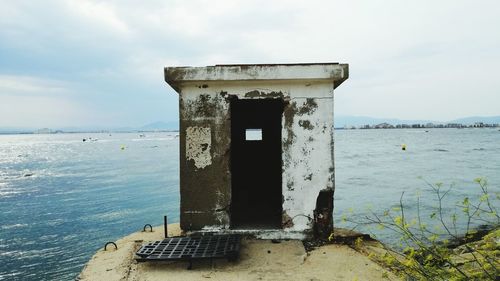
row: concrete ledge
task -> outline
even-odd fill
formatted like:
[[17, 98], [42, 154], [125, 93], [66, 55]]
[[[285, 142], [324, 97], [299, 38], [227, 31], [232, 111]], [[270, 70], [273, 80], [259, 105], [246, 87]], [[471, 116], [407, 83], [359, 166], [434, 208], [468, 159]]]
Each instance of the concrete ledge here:
[[242, 65], [220, 65], [201, 67], [165, 67], [164, 71], [165, 77], [165, 81], [178, 92], [182, 85], [190, 83], [195, 83], [219, 81], [223, 81], [227, 82], [234, 81], [254, 81], [273, 80], [277, 81], [298, 80], [328, 80], [334, 82], [335, 88], [348, 78], [349, 74], [348, 68], [348, 64], [328, 63], [312, 63], [310, 64], [264, 64]]
[[[240, 257], [236, 262], [229, 262], [225, 260], [203, 261], [194, 261], [192, 270], [187, 270], [187, 262], [179, 262], [136, 263], [133, 255], [140, 245], [147, 241], [161, 240], [163, 236], [163, 227], [155, 227], [152, 232], [137, 232], [116, 241], [119, 250], [98, 251], [83, 269], [77, 280], [104, 280], [108, 281], [119, 280], [175, 280], [179, 281], [188, 280], [288, 280], [375, 280], [398, 280], [394, 275], [370, 260], [367, 256], [357, 252], [345, 245], [331, 244], [325, 245], [307, 253], [301, 241], [297, 240], [282, 241], [278, 243], [273, 243], [269, 240], [243, 239]], [[178, 224], [169, 225], [169, 235], [180, 235], [180, 230]]]
[[[108, 250], [100, 249], [96, 253], [85, 266], [80, 274], [77, 278], [77, 280], [86, 280], [90, 281], [101, 280], [105, 280], [109, 281], [116, 280], [136, 280], [134, 279], [128, 279], [131, 273], [132, 268], [136, 268], [135, 253], [145, 241], [151, 241], [162, 240], [164, 236], [163, 226], [158, 226], [153, 228], [153, 232], [137, 232], [124, 237], [116, 241], [115, 242], [118, 248], [117, 250], [112, 246], [108, 246]], [[178, 224], [170, 224], [168, 227], [169, 236], [181, 235], [181, 231]]]

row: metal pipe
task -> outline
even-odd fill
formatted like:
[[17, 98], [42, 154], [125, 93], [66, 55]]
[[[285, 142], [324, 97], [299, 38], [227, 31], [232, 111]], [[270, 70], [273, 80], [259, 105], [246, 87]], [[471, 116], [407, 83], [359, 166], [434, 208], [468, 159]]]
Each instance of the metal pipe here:
[[168, 238], [168, 234], [167, 221], [167, 217], [165, 214], [164, 219], [164, 234], [165, 238]]

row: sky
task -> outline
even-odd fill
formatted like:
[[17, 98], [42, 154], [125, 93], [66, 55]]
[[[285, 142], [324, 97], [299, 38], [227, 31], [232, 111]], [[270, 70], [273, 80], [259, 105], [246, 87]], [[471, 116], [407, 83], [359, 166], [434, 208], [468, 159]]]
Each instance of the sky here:
[[164, 66], [202, 66], [220, 64], [261, 63], [332, 62], [349, 63], [351, 77], [335, 90], [335, 114], [391, 118], [445, 121], [468, 116], [485, 116], [500, 115], [500, 1], [427, 0], [409, 1], [394, 0], [338, 1], [293, 0], [281, 1], [194, 0], [174, 1], [156, 0], [142, 1], [120, 0], [113, 1], [67, 0], [0, 0], [0, 127], [42, 127], [95, 126], [105, 127], [138, 126], [157, 121], [176, 121], [178, 117], [178, 95], [164, 82], [163, 71]]

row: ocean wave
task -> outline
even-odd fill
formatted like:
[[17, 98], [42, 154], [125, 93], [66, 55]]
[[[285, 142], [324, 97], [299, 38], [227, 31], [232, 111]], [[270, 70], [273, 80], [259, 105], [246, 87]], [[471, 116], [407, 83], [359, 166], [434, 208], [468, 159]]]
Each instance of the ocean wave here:
[[4, 251], [0, 251], [0, 256], [7, 256], [11, 258], [27, 258], [44, 257], [48, 255], [49, 254], [53, 256], [62, 252], [59, 247], [50, 247], [45, 249], [37, 250], [24, 250]]
[[0, 198], [6, 198], [13, 197], [16, 195], [26, 193], [29, 191], [24, 190], [9, 188], [1, 188], [0, 186]]
[[17, 223], [19, 224], [5, 225], [1, 226], [1, 229], [5, 230], [17, 228], [20, 228], [28, 226], [28, 224], [23, 224]]
[[89, 217], [88, 218], [88, 219], [93, 220], [109, 220], [121, 218], [129, 216], [138, 212], [131, 209], [125, 209], [127, 210], [115, 211], [93, 215]]
[[23, 273], [19, 271], [14, 271], [16, 272], [12, 272], [7, 274], [0, 274], [0, 280], [8, 280], [13, 277], [23, 274]]

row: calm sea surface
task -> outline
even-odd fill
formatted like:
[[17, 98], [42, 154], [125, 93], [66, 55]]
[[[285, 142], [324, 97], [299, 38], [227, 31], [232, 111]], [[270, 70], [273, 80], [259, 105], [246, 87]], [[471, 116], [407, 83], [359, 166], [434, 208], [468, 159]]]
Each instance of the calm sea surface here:
[[[139, 230], [147, 223], [160, 225], [164, 214], [168, 214], [170, 222], [177, 222], [179, 217], [178, 139], [175, 133], [152, 133], [140, 138], [138, 134], [68, 134], [46, 135], [0, 135], [0, 280], [73, 280], [91, 255], [107, 242]], [[487, 178], [490, 190], [498, 192], [500, 183], [500, 131], [496, 129], [437, 129], [423, 130], [336, 130], [336, 169], [335, 218], [337, 225], [342, 226], [341, 217], [363, 215], [371, 210], [378, 212], [398, 205], [402, 191], [411, 209], [415, 209], [412, 200], [420, 193], [424, 214], [435, 202], [425, 183], [443, 182], [446, 186], [453, 184], [453, 191], [445, 202], [445, 210], [451, 214], [455, 203], [465, 196], [473, 197], [479, 191], [472, 179], [479, 177]], [[390, 244], [395, 243], [394, 238], [382, 231], [360, 228], [364, 231], [375, 232], [379, 238]], [[401, 144], [406, 144], [407, 150], [401, 151]], [[99, 140], [82, 142], [89, 137]]]

